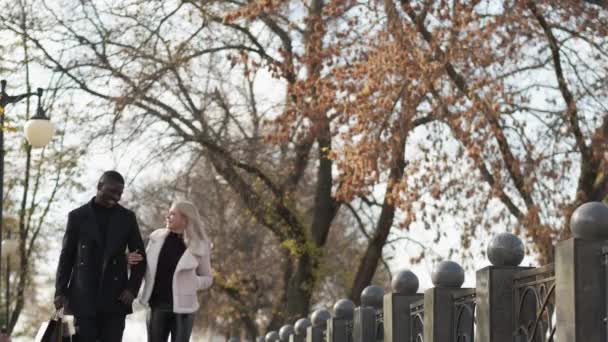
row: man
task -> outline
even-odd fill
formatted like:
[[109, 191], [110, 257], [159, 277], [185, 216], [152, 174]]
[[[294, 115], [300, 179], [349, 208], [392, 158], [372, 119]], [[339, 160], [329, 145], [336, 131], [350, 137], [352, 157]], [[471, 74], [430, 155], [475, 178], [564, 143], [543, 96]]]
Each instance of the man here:
[[141, 262], [132, 266], [128, 275], [126, 253], [127, 246], [130, 252], [137, 251], [145, 258], [144, 248], [136, 218], [134, 213], [118, 204], [124, 188], [124, 179], [117, 171], [105, 171], [98, 182], [96, 196], [88, 203], [69, 213], [67, 224], [57, 268], [55, 290], [55, 306], [58, 310], [64, 306], [66, 313], [74, 314], [76, 331], [80, 341], [93, 342], [117, 342], [122, 340], [126, 315], [132, 313], [132, 302], [138, 292], [145, 272], [146, 262]]

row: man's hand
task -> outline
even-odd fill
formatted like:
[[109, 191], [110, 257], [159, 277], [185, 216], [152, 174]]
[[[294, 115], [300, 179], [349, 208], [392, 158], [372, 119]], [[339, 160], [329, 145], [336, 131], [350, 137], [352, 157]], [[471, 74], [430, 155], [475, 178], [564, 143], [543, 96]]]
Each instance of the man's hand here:
[[142, 254], [139, 253], [139, 250], [137, 250], [133, 252], [128, 254], [127, 256], [127, 260], [129, 265], [136, 265], [142, 261], [143, 261], [143, 257]]
[[65, 297], [61, 295], [59, 295], [54, 298], [54, 305], [56, 309], [57, 310], [61, 310], [59, 309], [63, 308], [65, 301]]
[[121, 294], [118, 299], [121, 302], [126, 305], [131, 305], [135, 297], [129, 290], [125, 289]]

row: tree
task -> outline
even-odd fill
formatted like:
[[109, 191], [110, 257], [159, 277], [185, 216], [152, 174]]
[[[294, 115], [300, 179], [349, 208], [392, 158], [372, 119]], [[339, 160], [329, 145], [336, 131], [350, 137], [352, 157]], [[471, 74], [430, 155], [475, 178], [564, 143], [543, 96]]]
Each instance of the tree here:
[[[415, 148], [423, 152], [410, 160], [398, 188], [397, 200], [405, 216], [403, 223], [406, 228], [413, 223], [434, 224], [440, 216], [452, 216], [462, 230], [462, 246], [466, 249], [481, 228], [489, 230], [498, 224], [523, 234], [533, 242], [541, 263], [552, 261], [552, 242], [569, 235], [568, 221], [573, 209], [584, 202], [603, 200], [608, 193], [605, 148], [607, 139], [608, 117], [605, 105], [606, 89], [600, 85], [606, 80], [606, 28], [601, 24], [607, 13], [594, 6], [578, 2], [508, 1], [501, 4], [489, 2], [382, 1], [387, 18], [386, 29], [378, 34], [374, 43], [360, 55], [359, 72], [347, 74], [338, 86], [347, 87], [357, 95], [346, 99], [341, 106], [351, 123], [344, 149], [336, 152], [336, 158], [346, 164], [354, 153], [358, 159], [371, 161], [349, 174], [362, 189], [383, 170], [391, 151], [382, 148], [385, 142], [398, 141], [402, 134], [389, 130], [392, 111], [388, 110], [400, 92], [422, 96], [422, 101], [402, 101], [420, 120], [428, 114], [430, 124], [419, 132], [423, 137]], [[408, 127], [408, 120], [400, 119], [401, 123]]]

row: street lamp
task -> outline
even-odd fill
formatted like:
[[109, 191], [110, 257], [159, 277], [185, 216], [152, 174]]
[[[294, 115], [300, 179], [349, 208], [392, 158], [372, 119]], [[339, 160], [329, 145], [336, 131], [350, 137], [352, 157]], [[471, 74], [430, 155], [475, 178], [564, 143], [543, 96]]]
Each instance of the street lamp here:
[[[36, 115], [29, 119], [25, 125], [24, 129], [26, 139], [31, 147], [44, 147], [51, 139], [54, 131], [53, 126], [48, 117], [46, 116], [41, 103], [43, 90], [38, 88], [36, 94], [32, 92], [14, 96], [9, 96], [6, 92], [6, 80], [1, 80], [0, 85], [0, 182], [0, 272], [2, 263], [1, 260], [10, 256], [10, 254], [16, 252], [15, 247], [15, 241], [11, 240], [4, 241], [2, 237], [3, 229], [4, 186], [4, 156], [5, 152], [4, 145], [4, 134], [5, 118], [6, 114], [5, 109], [7, 105], [17, 103], [22, 100], [35, 95], [38, 96], [38, 101]], [[9, 323], [9, 281], [7, 272], [6, 299], [6, 323], [7, 327]]]

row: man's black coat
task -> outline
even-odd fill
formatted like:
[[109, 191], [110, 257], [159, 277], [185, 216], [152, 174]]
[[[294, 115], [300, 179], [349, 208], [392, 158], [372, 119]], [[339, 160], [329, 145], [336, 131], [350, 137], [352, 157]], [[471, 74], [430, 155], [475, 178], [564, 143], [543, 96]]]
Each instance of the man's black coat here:
[[137, 296], [145, 271], [146, 264], [145, 260], [131, 267], [128, 275], [127, 261], [125, 253], [127, 247], [130, 252], [137, 250], [145, 257], [144, 247], [135, 215], [133, 212], [119, 205], [114, 206], [108, 223], [105, 243], [103, 243], [93, 208], [93, 199], [88, 203], [70, 212], [59, 259], [56, 277], [56, 296], [60, 295], [67, 298], [66, 311], [71, 313], [78, 317], [94, 316], [98, 313], [132, 314], [132, 307], [117, 300], [123, 291], [127, 288], [133, 295]]

